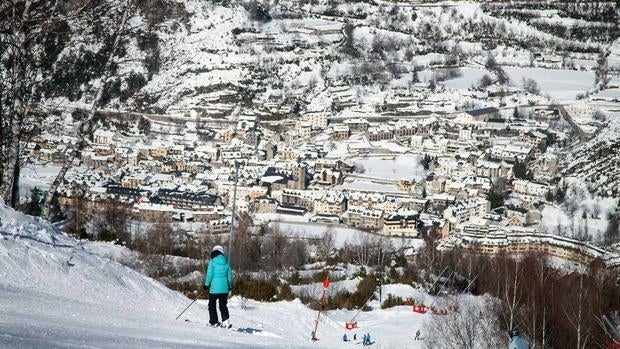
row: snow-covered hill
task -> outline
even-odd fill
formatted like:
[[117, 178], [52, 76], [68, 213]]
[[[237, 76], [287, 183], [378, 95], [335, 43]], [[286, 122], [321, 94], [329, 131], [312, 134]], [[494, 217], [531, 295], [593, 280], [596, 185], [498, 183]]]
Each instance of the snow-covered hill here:
[[[309, 340], [316, 313], [297, 301], [272, 303], [248, 302], [244, 311], [237, 297], [230, 300], [231, 316], [235, 326], [257, 330], [253, 335], [205, 327], [208, 320], [206, 302], [198, 301], [179, 321], [174, 318], [192, 301], [179, 293], [170, 290], [158, 282], [117, 263], [90, 253], [84, 248], [83, 243], [75, 240], [47, 222], [16, 212], [0, 204], [0, 348], [68, 348], [73, 347], [112, 348], [229, 348], [244, 347], [287, 348], [310, 347], [341, 347], [345, 320], [353, 316], [351, 311], [337, 311], [322, 317], [318, 333], [319, 341], [314, 343]], [[414, 314], [409, 306], [367, 312], [360, 316], [360, 331], [370, 332], [381, 347], [412, 347], [412, 335], [429, 315]], [[192, 319], [191, 324], [182, 319]]]
[[[520, 5], [491, 5], [468, 2], [427, 5], [419, 8], [396, 3], [345, 1], [280, 1], [268, 6], [269, 20], [256, 15], [249, 1], [150, 0], [138, 3], [130, 12], [129, 26], [115, 60], [115, 70], [108, 82], [102, 104], [105, 109], [156, 113], [183, 114], [192, 110], [202, 117], [221, 117], [234, 114], [239, 106], [275, 118], [290, 113], [292, 107], [321, 110], [333, 103], [328, 88], [336, 86], [350, 87], [346, 94], [358, 95], [353, 104], [381, 104], [395, 94], [384, 86], [408, 86], [413, 66], [424, 73], [420, 75], [431, 77], [435, 69], [454, 59], [462, 67], [480, 66], [490, 53], [496, 56], [498, 64], [516, 67], [563, 68], [540, 75], [567, 74], [584, 76], [568, 95], [572, 99], [590, 89], [593, 71], [568, 71], [568, 65], [577, 69], [591, 70], [596, 64], [597, 54], [610, 48], [610, 67], [615, 67], [613, 40], [617, 32], [604, 23], [555, 17], [552, 27], [545, 23], [551, 14], [543, 11], [524, 18], [514, 13]], [[60, 39], [58, 55], [50, 58], [56, 62], [52, 78], [44, 89], [46, 103], [68, 109], [89, 106], [88, 88], [99, 79], [107, 43], [114, 34], [125, 2], [120, 0], [105, 0], [82, 17], [65, 23], [73, 33]], [[459, 88], [467, 88], [478, 81], [485, 71], [480, 71], [478, 77], [464, 78]], [[550, 48], [563, 52], [564, 59], [553, 52], [537, 61], [533, 56]], [[344, 23], [351, 24], [350, 45], [345, 45]], [[581, 28], [588, 41], [575, 36], [573, 26]], [[361, 75], [382, 76], [379, 80], [360, 79]], [[374, 63], [360, 68], [359, 60]], [[590, 31], [601, 33], [602, 37], [589, 36]], [[388, 70], [391, 65], [398, 66], [398, 72]], [[522, 79], [519, 75], [513, 83], [518, 85]], [[82, 67], [94, 66], [99, 68], [87, 70]]]

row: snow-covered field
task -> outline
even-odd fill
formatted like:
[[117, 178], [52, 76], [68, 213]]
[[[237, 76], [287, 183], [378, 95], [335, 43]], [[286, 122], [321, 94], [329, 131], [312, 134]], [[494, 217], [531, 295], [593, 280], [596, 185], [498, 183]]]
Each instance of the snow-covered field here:
[[[447, 88], [456, 89], [467, 89], [473, 86], [477, 86], [481, 78], [486, 74], [491, 77], [494, 75], [485, 69], [476, 68], [468, 67], [464, 67], [458, 69], [461, 75], [460, 77], [439, 82], [439, 84], [445, 85]], [[423, 81], [431, 81], [435, 72], [434, 70], [424, 70], [419, 73], [419, 79]]]
[[22, 168], [20, 174], [20, 195], [24, 200], [30, 197], [31, 191], [35, 187], [42, 190], [47, 190], [60, 170], [60, 166], [54, 165], [36, 165], [32, 164]]
[[[341, 340], [344, 331], [344, 322], [353, 315], [353, 311], [334, 311], [322, 316], [317, 334], [318, 342], [309, 341], [316, 314], [298, 301], [270, 303], [248, 301], [246, 310], [242, 310], [240, 298], [234, 297], [230, 300], [231, 319], [237, 327], [254, 329], [254, 334], [207, 328], [208, 319], [206, 303], [200, 300], [186, 312], [179, 321], [174, 318], [192, 301], [179, 293], [170, 290], [160, 283], [108, 259], [89, 253], [81, 244], [44, 221], [23, 215], [0, 205], [0, 333], [0, 347], [5, 348], [276, 348], [343, 348]], [[370, 332], [380, 348], [422, 348], [422, 342], [412, 343], [412, 332], [433, 315], [412, 313], [411, 307], [402, 306], [386, 310], [375, 310], [360, 314], [358, 318], [359, 329], [356, 333]], [[184, 322], [188, 318], [195, 322]]]
[[512, 67], [506, 66], [504, 69], [508, 75], [511, 82], [514, 86], [522, 87], [523, 79], [531, 79], [535, 80], [540, 88], [542, 94], [549, 94], [551, 98], [560, 102], [575, 101], [578, 94], [586, 92], [594, 87], [594, 72], [590, 71], [565, 70], [559, 69], [527, 68], [529, 67]]
[[541, 229], [550, 233], [560, 234], [564, 234], [568, 236], [577, 236], [579, 232], [589, 234], [596, 241], [600, 240], [608, 225], [607, 216], [608, 212], [613, 212], [616, 206], [615, 198], [603, 198], [598, 196], [594, 196], [589, 193], [585, 184], [573, 178], [568, 178], [569, 188], [566, 196], [568, 202], [574, 202], [575, 208], [574, 214], [571, 216], [568, 211], [566, 205], [562, 206], [558, 206], [546, 205], [542, 212], [542, 219], [540, 225]]
[[421, 156], [413, 154], [406, 154], [402, 155], [385, 157], [377, 157], [355, 158], [349, 160], [354, 163], [357, 168], [364, 168], [363, 176], [374, 177], [382, 179], [396, 180], [403, 179], [419, 179], [423, 177], [425, 173], [425, 171], [421, 163]]

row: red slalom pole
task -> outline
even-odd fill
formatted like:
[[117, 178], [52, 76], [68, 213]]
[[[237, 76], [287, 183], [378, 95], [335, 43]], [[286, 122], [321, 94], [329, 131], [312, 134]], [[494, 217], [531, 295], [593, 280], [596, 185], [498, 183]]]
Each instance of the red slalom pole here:
[[321, 312], [322, 311], [324, 299], [329, 286], [329, 279], [327, 276], [323, 282], [323, 289], [322, 296], [320, 300], [320, 304], [318, 312], [316, 321], [315, 322], [315, 327], [313, 332], [312, 333], [312, 340], [317, 342], [318, 338], [316, 336], [317, 331]]

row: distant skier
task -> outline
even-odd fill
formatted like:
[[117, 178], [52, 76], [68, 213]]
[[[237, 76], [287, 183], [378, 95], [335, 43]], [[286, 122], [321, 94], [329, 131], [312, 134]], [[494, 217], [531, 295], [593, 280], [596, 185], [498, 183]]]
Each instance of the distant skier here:
[[416, 332], [415, 336], [415, 340], [419, 340], [420, 338], [420, 333], [421, 335], [419, 328]]
[[355, 332], [353, 336], [353, 341], [356, 341], [357, 339], [357, 335]]
[[[227, 306], [227, 302], [228, 294], [231, 288], [232, 278], [232, 271], [224, 254], [224, 250], [222, 246], [217, 245], [212, 249], [211, 258], [207, 268], [204, 284], [204, 289], [209, 292], [209, 301], [208, 305], [209, 315], [209, 321], [210, 325], [215, 327], [220, 326], [228, 328], [232, 326], [229, 322], [229, 312]], [[222, 322], [218, 322], [218, 315], [216, 309], [216, 301], [219, 301], [219, 309], [221, 314]]]
[[345, 342], [349, 341], [348, 336], [347, 338], [346, 332], [343, 336], [343, 342]]
[[366, 333], [363, 337], [363, 345], [365, 346], [370, 345], [372, 344], [371, 339], [371, 337], [369, 333]]
[[528, 342], [520, 336], [520, 332], [517, 330], [510, 330], [508, 333], [510, 338], [509, 347], [509, 349], [530, 349], [530, 346]]

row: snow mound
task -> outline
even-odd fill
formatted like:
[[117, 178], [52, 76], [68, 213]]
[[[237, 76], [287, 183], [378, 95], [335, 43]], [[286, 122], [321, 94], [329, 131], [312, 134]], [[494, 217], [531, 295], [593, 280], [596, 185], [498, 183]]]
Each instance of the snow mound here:
[[[0, 286], [18, 286], [23, 290], [41, 291], [48, 294], [61, 295], [72, 300], [94, 303], [100, 302], [102, 297], [111, 300], [109, 306], [139, 306], [143, 310], [160, 312], [164, 304], [174, 304], [170, 311], [174, 310], [185, 298], [161, 284], [119, 264], [96, 256], [84, 250], [78, 242], [46, 221], [19, 213], [2, 206], [0, 210], [0, 265], [4, 265], [0, 272]], [[159, 299], [159, 304], [154, 303], [148, 299]]]

